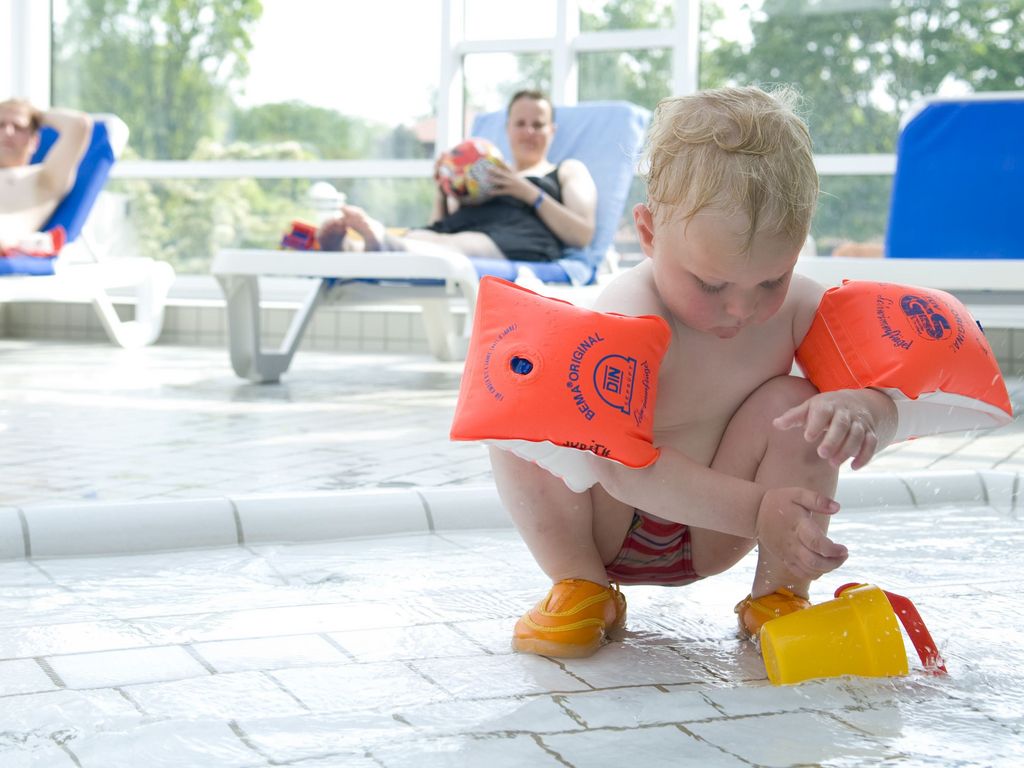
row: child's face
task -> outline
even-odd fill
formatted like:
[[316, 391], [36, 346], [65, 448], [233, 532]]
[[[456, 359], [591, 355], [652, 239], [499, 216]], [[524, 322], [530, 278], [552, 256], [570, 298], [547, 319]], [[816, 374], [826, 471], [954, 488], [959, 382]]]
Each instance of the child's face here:
[[695, 330], [725, 339], [736, 337], [746, 327], [766, 321], [780, 309], [786, 296], [800, 247], [783, 234], [757, 233], [747, 250], [744, 218], [713, 209], [703, 209], [687, 222], [678, 217], [659, 218], [655, 220], [646, 206], [638, 205], [634, 211], [638, 233], [645, 254], [653, 260], [653, 275], [660, 297], [674, 317]]

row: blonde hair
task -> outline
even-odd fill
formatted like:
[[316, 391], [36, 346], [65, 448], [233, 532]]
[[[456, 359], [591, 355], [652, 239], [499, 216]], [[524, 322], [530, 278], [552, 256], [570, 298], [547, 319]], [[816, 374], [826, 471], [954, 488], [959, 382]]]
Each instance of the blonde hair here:
[[661, 100], [656, 109], [647, 143], [645, 160], [648, 203], [654, 216], [664, 219], [674, 210], [680, 210], [686, 222], [708, 205], [748, 217], [749, 228], [746, 232], [748, 245], [759, 231], [784, 233], [800, 244], [806, 238], [817, 202], [819, 187], [808, 128], [794, 110], [799, 95], [792, 88], [779, 88], [770, 93], [757, 87], [729, 87]]

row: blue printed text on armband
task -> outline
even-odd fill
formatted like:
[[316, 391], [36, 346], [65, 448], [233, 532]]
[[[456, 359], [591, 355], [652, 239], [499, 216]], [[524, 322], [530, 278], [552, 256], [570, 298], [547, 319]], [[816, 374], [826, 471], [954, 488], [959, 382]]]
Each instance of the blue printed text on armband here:
[[893, 304], [892, 300], [880, 295], [877, 299], [876, 306], [876, 316], [879, 321], [882, 331], [882, 336], [889, 339], [894, 347], [905, 350], [910, 348], [914, 342], [904, 339], [899, 329], [893, 328], [890, 324], [886, 314], [886, 309]]
[[633, 413], [633, 417], [636, 425], [639, 426], [645, 417], [648, 404], [649, 393], [651, 380], [651, 370], [647, 360], [640, 363], [642, 372], [641, 381], [642, 397], [640, 405]]
[[504, 394], [497, 389], [493, 382], [490, 371], [490, 367], [494, 350], [504, 337], [517, 330], [517, 325], [513, 323], [501, 331], [496, 337], [489, 347], [484, 358], [482, 377], [487, 390], [496, 400], [500, 401], [504, 399]]
[[579, 450], [588, 451], [602, 458], [607, 458], [611, 457], [611, 449], [600, 443], [595, 441], [579, 441], [567, 440], [561, 444], [565, 447]]
[[571, 394], [576, 408], [588, 421], [593, 419], [596, 414], [587, 401], [580, 384], [581, 380], [580, 367], [589, 351], [597, 344], [605, 341], [598, 330], [580, 342], [571, 354], [571, 360], [568, 367], [566, 385]]

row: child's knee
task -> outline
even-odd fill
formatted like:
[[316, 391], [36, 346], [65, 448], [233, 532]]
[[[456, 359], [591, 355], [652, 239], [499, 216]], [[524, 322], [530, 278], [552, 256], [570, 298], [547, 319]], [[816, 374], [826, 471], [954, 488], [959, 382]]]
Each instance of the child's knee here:
[[806, 379], [798, 376], [784, 375], [773, 378], [761, 385], [748, 400], [748, 404], [766, 417], [772, 419], [803, 403], [811, 397], [818, 394], [818, 390]]

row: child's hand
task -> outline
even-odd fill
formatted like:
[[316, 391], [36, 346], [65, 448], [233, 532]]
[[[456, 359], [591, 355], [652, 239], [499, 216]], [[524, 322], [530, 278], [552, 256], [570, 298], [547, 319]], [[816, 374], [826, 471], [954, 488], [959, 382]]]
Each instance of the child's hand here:
[[838, 467], [848, 458], [853, 458], [852, 469], [856, 470], [866, 465], [881, 446], [887, 444], [895, 432], [897, 419], [895, 405], [886, 394], [872, 390], [840, 390], [816, 395], [778, 417], [772, 422], [776, 428], [787, 429], [803, 427], [805, 439], [811, 443], [818, 442], [817, 455]]
[[838, 503], [816, 492], [803, 488], [789, 487], [769, 490], [764, 496], [758, 510], [755, 528], [759, 544], [780, 559], [794, 576], [813, 580], [843, 564], [848, 556], [847, 548], [830, 540], [812, 518], [812, 514], [833, 514], [839, 510]]

